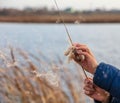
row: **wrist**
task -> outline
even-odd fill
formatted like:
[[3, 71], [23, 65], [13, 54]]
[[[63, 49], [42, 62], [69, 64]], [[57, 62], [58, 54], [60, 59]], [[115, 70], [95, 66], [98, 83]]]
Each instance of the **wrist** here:
[[103, 101], [101, 102], [104, 103], [109, 103], [110, 101], [110, 95], [107, 91], [105, 94], [107, 95], [103, 97], [105, 97]]
[[94, 74], [98, 66], [97, 62], [93, 67], [93, 71], [90, 73]]

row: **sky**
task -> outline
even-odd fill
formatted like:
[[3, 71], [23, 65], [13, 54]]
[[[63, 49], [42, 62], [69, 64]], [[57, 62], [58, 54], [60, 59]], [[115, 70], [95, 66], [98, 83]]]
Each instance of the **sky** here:
[[[63, 9], [69, 7], [73, 7], [74, 9], [85, 10], [85, 9], [89, 10], [98, 8], [107, 9], [120, 9], [120, 0], [56, 0], [58, 4], [60, 9]], [[7, 7], [13, 8], [11, 7], [16, 8], [22, 9], [26, 7], [37, 7], [35, 8], [47, 6], [48, 8], [55, 7], [54, 0], [0, 0], [0, 7], [5, 7], [9, 8]]]

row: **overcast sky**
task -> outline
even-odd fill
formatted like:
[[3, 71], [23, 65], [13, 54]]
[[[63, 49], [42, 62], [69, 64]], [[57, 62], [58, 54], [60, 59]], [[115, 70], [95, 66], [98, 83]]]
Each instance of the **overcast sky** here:
[[[88, 9], [102, 8], [109, 9], [120, 9], [120, 0], [57, 0], [59, 7], [60, 8], [72, 7], [76, 9], [81, 9], [79, 10]], [[0, 7], [13, 7], [18, 8], [33, 7], [41, 7], [46, 6], [50, 8], [53, 7], [55, 7], [54, 2], [54, 0], [0, 0]]]

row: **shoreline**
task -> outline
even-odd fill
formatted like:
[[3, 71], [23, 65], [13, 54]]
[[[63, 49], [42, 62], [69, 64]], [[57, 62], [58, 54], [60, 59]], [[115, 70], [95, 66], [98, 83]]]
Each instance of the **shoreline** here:
[[[88, 14], [90, 15], [86, 14], [83, 14], [79, 15], [63, 15], [63, 16], [65, 23], [77, 23], [75, 24], [79, 23], [77, 24], [82, 23], [120, 23], [120, 14]], [[20, 16], [0, 16], [0, 22], [9, 22], [24, 23], [62, 23], [62, 22], [59, 15], [24, 15]]]

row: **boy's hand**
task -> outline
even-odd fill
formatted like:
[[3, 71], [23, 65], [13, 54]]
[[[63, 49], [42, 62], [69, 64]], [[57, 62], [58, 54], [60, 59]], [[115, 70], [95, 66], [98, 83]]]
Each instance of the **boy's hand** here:
[[87, 78], [87, 80], [86, 78], [84, 83], [85, 85], [84, 86], [85, 94], [94, 99], [99, 101], [103, 103], [109, 103], [106, 101], [109, 101], [109, 93], [95, 85], [93, 83], [92, 79]]
[[93, 55], [93, 54], [87, 46], [82, 44], [75, 43], [74, 45], [77, 53], [79, 53], [77, 54], [81, 56], [82, 55], [86, 56], [85, 57], [85, 59], [80, 62], [77, 61], [77, 59], [75, 59], [76, 62], [82, 66], [82, 68], [83, 68], [87, 71], [93, 74], [94, 74], [95, 71], [98, 65], [98, 64], [94, 56]]

